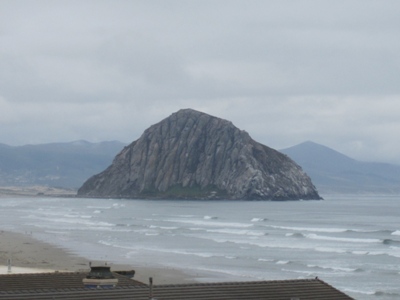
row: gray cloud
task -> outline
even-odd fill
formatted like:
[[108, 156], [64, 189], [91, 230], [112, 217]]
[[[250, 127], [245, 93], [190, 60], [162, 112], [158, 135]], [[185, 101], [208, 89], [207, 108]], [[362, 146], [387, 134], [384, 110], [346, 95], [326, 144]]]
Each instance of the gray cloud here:
[[128, 142], [138, 138], [144, 129], [181, 108], [189, 107], [228, 119], [261, 142], [275, 148], [287, 147], [306, 140], [319, 142], [359, 159], [400, 162], [398, 151], [400, 144], [395, 137], [400, 124], [397, 117], [400, 113], [399, 88], [400, 54], [400, 3], [395, 1], [195, 1], [23, 1], [0, 0], [0, 142], [11, 144], [37, 143], [83, 139], [94, 141], [117, 139]]

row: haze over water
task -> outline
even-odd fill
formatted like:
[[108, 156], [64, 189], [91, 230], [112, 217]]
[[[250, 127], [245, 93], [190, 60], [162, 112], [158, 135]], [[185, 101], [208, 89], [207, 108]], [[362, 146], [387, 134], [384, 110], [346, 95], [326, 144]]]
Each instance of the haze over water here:
[[3, 198], [0, 204], [2, 215], [0, 229], [25, 233], [32, 232], [33, 237], [67, 249], [90, 260], [102, 260], [113, 263], [122, 263], [132, 265], [162, 265], [200, 274], [199, 281], [271, 280], [279, 279], [319, 278], [357, 299], [400, 299], [400, 226], [398, 218], [400, 200], [398, 196], [325, 196], [325, 201], [252, 202], [242, 201], [166, 201], [99, 199], [13, 198]]

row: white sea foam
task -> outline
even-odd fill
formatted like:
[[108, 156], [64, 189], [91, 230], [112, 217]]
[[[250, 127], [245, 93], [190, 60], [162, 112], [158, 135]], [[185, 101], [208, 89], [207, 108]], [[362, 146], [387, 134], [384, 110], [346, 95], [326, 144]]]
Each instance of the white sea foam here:
[[[67, 224], [80, 225], [88, 227], [113, 227], [116, 225], [114, 224], [102, 221], [97, 221], [97, 222], [86, 220], [88, 219], [83, 219], [78, 216], [74, 218], [70, 217], [56, 218], [45, 218], [45, 221], [60, 224]], [[27, 219], [32, 219], [43, 220], [43, 217], [36, 216], [30, 215]]]
[[328, 266], [314, 265], [310, 264], [306, 266], [310, 268], [318, 268], [327, 270], [331, 270], [337, 272], [357, 272], [362, 270], [358, 268], [341, 267], [333, 266]]
[[317, 247], [313, 249], [317, 250], [315, 251], [322, 252], [334, 253], [343, 254], [348, 252], [344, 249], [337, 248], [323, 247]]
[[353, 251], [350, 253], [357, 255], [365, 255], [369, 254], [369, 251]]
[[281, 229], [297, 231], [319, 232], [332, 233], [342, 233], [348, 231], [348, 229], [336, 228], [316, 228], [298, 227], [294, 227], [280, 226], [270, 225], [269, 227], [277, 229]]
[[392, 235], [400, 236], [400, 230], [397, 230], [393, 232], [392, 231]]
[[[138, 250], [146, 252], [152, 252], [168, 254], [175, 254], [189, 256], [194, 256], [204, 258], [220, 257], [227, 258], [225, 255], [217, 255], [213, 253], [205, 252], [197, 252], [185, 250], [177, 249], [165, 249], [150, 247], [138, 247], [134, 250], [138, 251]], [[228, 258], [231, 259], [233, 258]]]
[[258, 261], [263, 262], [272, 262], [275, 260], [271, 259], [267, 259], [259, 258]]
[[44, 232], [54, 234], [60, 235], [59, 234], [65, 235], [69, 235], [71, 233], [69, 232], [63, 231], [47, 230]]
[[254, 226], [253, 224], [240, 223], [234, 222], [223, 222], [213, 221], [203, 220], [205, 221], [199, 220], [182, 220], [173, 219], [167, 221], [174, 222], [188, 224], [207, 227], [223, 227], [242, 228], [246, 228]]
[[342, 290], [347, 293], [354, 293], [366, 295], [374, 295], [375, 293], [375, 291], [367, 290], [358, 290], [351, 288], [343, 288]]
[[176, 230], [180, 228], [179, 227], [167, 226], [162, 226], [150, 225], [149, 228], [154, 229], [172, 230]]
[[339, 237], [323, 236], [315, 234], [305, 234], [305, 237], [312, 239], [318, 240], [333, 241], [343, 242], [356, 243], [381, 243], [382, 241], [378, 239], [374, 239], [354, 238], [345, 238]]
[[89, 219], [93, 217], [89, 215], [80, 215], [80, 218]]
[[306, 236], [301, 233], [286, 233], [285, 236], [290, 237], [304, 238]]
[[218, 219], [218, 217], [212, 216], [204, 216], [203, 219], [208, 220], [214, 219]]
[[110, 206], [87, 206], [87, 208], [94, 209], [100, 209], [105, 210], [113, 208]]
[[254, 218], [250, 220], [252, 221], [250, 222], [263, 222], [268, 220], [265, 218]]
[[228, 234], [239, 235], [258, 236], [264, 236], [265, 234], [264, 232], [247, 230], [243, 230], [227, 229], [210, 229], [205, 231], [208, 231], [206, 232], [217, 233]]

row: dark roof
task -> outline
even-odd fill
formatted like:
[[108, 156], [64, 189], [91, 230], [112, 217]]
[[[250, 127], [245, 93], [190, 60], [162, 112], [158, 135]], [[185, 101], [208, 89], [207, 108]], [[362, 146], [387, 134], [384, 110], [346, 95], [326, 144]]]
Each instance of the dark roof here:
[[[225, 300], [232, 299], [241, 300], [261, 299], [276, 300], [346, 300], [353, 299], [319, 279], [303, 279], [301, 280], [263, 281], [249, 282], [235, 282], [215, 283], [168, 285], [154, 285], [152, 289], [153, 299], [162, 300], [181, 300], [185, 299], [198, 300]], [[143, 284], [131, 285], [119, 284], [116, 288], [110, 289], [89, 289], [82, 287], [82, 282], [80, 287], [76, 287], [75, 283], [64, 287], [44, 287], [41, 285], [31, 285], [32, 279], [36, 276], [28, 276], [22, 273], [19, 278], [15, 275], [4, 275], [0, 276], [0, 299], [81, 299], [85, 300], [94, 299], [122, 299], [149, 300], [150, 290], [149, 286]], [[25, 289], [3, 289], [4, 285], [3, 280], [10, 282], [7, 276], [13, 277], [15, 279], [22, 280], [25, 285]], [[39, 278], [44, 274], [36, 274]]]

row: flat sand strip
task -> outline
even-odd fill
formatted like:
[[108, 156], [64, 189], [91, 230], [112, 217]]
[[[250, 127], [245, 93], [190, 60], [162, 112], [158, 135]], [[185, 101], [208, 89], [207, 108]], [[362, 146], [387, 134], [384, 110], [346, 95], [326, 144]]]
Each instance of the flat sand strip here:
[[[89, 271], [89, 259], [77, 256], [70, 253], [66, 250], [35, 239], [29, 234], [24, 234], [4, 231], [0, 231], [0, 273], [4, 274], [8, 272], [8, 260], [11, 260], [11, 273], [24, 273], [29, 272], [33, 273], [42, 272], [67, 271]], [[138, 266], [110, 264], [112, 270], [130, 270], [134, 269], [136, 272], [134, 279], [146, 283], [149, 281], [149, 277], [153, 278], [155, 284], [168, 284], [189, 283], [196, 282], [196, 274], [189, 274], [181, 270], [160, 266], [159, 267], [149, 266], [138, 260]], [[104, 262], [94, 262], [92, 264], [102, 265]]]

